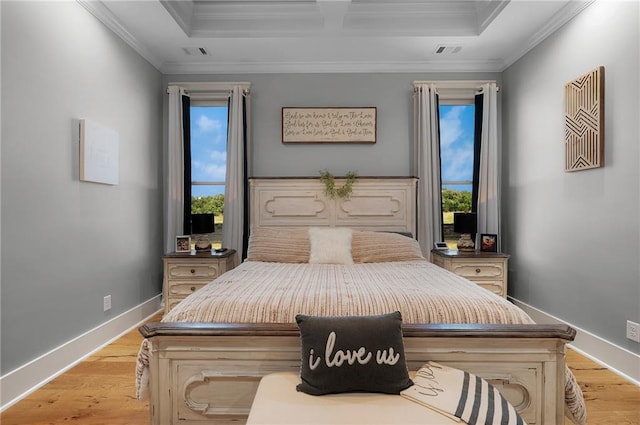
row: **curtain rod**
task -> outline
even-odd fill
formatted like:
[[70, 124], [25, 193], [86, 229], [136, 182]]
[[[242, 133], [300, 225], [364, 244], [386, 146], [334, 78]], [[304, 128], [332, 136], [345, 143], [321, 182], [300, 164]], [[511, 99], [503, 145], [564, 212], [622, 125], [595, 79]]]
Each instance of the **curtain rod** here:
[[166, 86], [178, 86], [183, 87], [192, 92], [197, 91], [224, 90], [230, 89], [234, 86], [239, 85], [243, 89], [248, 89], [252, 86], [250, 82], [169, 82]]
[[[437, 88], [446, 89], [477, 89], [481, 85], [489, 83], [493, 83], [497, 84], [496, 80], [425, 80], [423, 81], [417, 80], [413, 82], [414, 86], [421, 84], [435, 84]], [[497, 87], [497, 88], [499, 92], [499, 87]]]
[[450, 86], [460, 85], [469, 86], [490, 83], [496, 83], [496, 80], [417, 80], [412, 83], [415, 84], [436, 84], [445, 86], [452, 85]]

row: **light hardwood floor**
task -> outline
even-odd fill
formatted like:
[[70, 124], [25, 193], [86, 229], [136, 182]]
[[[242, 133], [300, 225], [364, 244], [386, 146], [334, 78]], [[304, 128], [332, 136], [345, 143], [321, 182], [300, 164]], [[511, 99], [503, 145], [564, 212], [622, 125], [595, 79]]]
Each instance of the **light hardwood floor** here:
[[[134, 330], [124, 336], [6, 410], [0, 416], [0, 425], [47, 425], [70, 424], [95, 425], [145, 425], [149, 423], [148, 403], [135, 398], [134, 374], [136, 356], [142, 337]], [[583, 390], [587, 405], [589, 425], [640, 425], [640, 388], [599, 365], [569, 349], [568, 362]]]

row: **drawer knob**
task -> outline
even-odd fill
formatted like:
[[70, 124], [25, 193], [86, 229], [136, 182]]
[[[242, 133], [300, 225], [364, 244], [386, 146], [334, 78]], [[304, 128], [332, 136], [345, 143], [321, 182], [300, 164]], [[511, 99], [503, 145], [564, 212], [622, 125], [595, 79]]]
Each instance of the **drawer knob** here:
[[481, 269], [480, 268], [476, 268], [475, 272], [478, 273], [482, 272], [481, 271]]
[[195, 273], [195, 269], [191, 269], [190, 271], [192, 275], [193, 274]]
[[197, 287], [193, 286], [190, 288], [191, 292], [195, 292], [196, 288]]

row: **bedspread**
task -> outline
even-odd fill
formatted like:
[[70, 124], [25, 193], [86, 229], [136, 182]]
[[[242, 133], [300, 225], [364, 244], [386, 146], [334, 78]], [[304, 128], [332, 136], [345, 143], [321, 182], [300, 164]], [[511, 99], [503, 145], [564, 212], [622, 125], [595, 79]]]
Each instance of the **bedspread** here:
[[[404, 323], [414, 324], [439, 323], [506, 324], [533, 324], [533, 320], [523, 311], [505, 299], [425, 260], [419, 261], [355, 264], [349, 265], [294, 263], [277, 263], [246, 261], [188, 297], [171, 310], [161, 321], [166, 322], [276, 323], [295, 323], [296, 314], [332, 316], [357, 315], [371, 315], [401, 311]], [[567, 367], [566, 392], [570, 416], [577, 423], [584, 423], [585, 412], [582, 395], [571, 372]], [[138, 356], [137, 378], [139, 396], [149, 354], [145, 340]]]
[[506, 324], [533, 323], [525, 313], [506, 300], [460, 277], [426, 261], [356, 264], [350, 265], [271, 263], [249, 261], [232, 270], [190, 296], [171, 310], [162, 320], [170, 322], [276, 323], [295, 323], [296, 314], [332, 316], [357, 315], [370, 315], [401, 311], [404, 323], [502, 323]]

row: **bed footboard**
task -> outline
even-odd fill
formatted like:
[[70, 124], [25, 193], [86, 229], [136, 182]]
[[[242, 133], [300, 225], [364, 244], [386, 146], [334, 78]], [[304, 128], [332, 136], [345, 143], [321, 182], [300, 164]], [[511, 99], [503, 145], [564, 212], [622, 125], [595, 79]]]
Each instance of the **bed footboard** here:
[[[151, 420], [152, 425], [238, 424], [246, 421], [259, 381], [266, 374], [282, 371], [300, 371], [300, 339], [297, 327], [291, 324], [250, 324], [244, 325], [200, 323], [167, 323], [153, 322], [140, 327], [140, 333], [150, 342], [149, 385]], [[574, 339], [576, 330], [564, 325], [403, 325], [406, 357], [409, 369], [414, 371], [430, 360], [468, 371], [483, 377], [495, 385], [516, 408], [528, 424], [561, 425], [564, 420], [565, 345]]]

